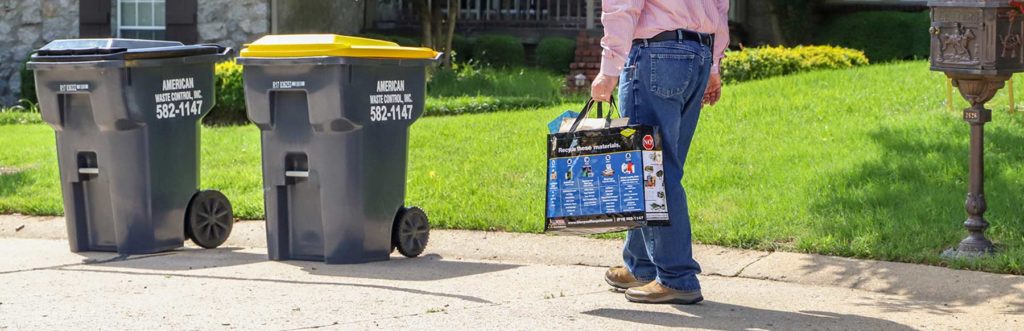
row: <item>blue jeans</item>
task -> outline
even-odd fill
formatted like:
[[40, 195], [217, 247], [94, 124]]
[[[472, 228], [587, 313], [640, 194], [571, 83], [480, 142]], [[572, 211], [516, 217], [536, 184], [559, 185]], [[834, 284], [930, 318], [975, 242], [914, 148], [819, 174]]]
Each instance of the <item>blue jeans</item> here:
[[620, 109], [623, 117], [630, 117], [630, 123], [657, 126], [663, 143], [665, 180], [668, 209], [671, 225], [666, 227], [644, 227], [628, 231], [623, 255], [626, 266], [635, 277], [641, 280], [655, 280], [665, 287], [683, 291], [700, 290], [700, 285], [696, 276], [701, 270], [692, 253], [691, 227], [685, 191], [682, 185], [685, 161], [698, 122], [704, 92], [708, 83], [712, 59], [711, 48], [697, 42], [675, 40], [633, 45], [620, 79], [619, 91]]

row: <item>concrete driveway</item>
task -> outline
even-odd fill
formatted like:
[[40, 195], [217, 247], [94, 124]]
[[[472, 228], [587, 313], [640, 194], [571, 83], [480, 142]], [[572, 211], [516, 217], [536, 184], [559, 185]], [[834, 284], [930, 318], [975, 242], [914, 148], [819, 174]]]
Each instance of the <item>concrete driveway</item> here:
[[644, 305], [627, 303], [622, 294], [610, 291], [602, 279], [604, 267], [617, 262], [619, 242], [590, 239], [460, 231], [435, 231], [426, 255], [412, 260], [396, 256], [391, 261], [358, 265], [329, 265], [313, 262], [274, 262], [266, 260], [261, 222], [240, 222], [226, 247], [209, 251], [192, 247], [166, 253], [140, 256], [119, 256], [109, 253], [70, 253], [63, 237], [63, 220], [0, 215], [0, 329], [147, 329], [201, 330], [220, 329], [298, 330], [319, 328], [338, 329], [612, 329], [807, 330], [976, 330], [1024, 330], [1024, 277], [949, 270], [942, 268], [794, 254], [742, 251], [710, 246], [698, 246], [697, 254], [708, 275], [702, 277], [706, 301], [698, 306]]

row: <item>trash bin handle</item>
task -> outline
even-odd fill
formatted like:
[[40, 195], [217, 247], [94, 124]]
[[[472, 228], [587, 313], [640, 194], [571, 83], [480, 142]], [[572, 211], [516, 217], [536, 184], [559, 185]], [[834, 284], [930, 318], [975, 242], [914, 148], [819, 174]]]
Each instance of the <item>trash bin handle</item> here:
[[81, 174], [85, 174], [98, 175], [99, 173], [99, 168], [97, 167], [82, 167], [78, 169], [78, 173]]
[[230, 55], [233, 50], [231, 47], [227, 47], [215, 44], [204, 44], [204, 46], [214, 46], [218, 47], [219, 51], [217, 54], [221, 56], [226, 56]]
[[577, 118], [568, 132], [576, 132], [579, 126], [589, 115], [590, 111], [593, 107], [596, 102], [598, 110], [598, 117], [604, 117], [609, 125], [611, 121], [612, 112], [613, 113], [617, 111], [617, 107], [615, 101], [614, 96], [611, 96], [610, 100], [608, 103], [612, 106], [607, 116], [603, 116], [602, 102], [597, 102], [592, 98], [587, 102]]

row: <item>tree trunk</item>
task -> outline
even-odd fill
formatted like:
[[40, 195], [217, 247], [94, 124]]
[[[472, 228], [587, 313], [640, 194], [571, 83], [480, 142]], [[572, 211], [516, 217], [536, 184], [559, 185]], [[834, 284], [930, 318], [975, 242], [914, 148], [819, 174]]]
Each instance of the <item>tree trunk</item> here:
[[435, 49], [441, 48], [443, 44], [442, 41], [443, 36], [442, 32], [444, 29], [442, 8], [445, 0], [429, 0], [431, 3], [431, 24], [432, 34], [431, 47]]
[[377, 18], [377, 12], [378, 0], [365, 0], [364, 3], [364, 19], [363, 30], [370, 30], [374, 28], [375, 22]]
[[444, 52], [442, 60], [442, 64], [444, 68], [451, 68], [452, 50], [452, 44], [457, 20], [460, 14], [460, 0], [448, 0], [448, 8], [447, 29], [444, 42]]
[[782, 31], [779, 18], [780, 14], [776, 9], [776, 6], [769, 1], [766, 1], [770, 15], [770, 25], [771, 35], [774, 44], [779, 45], [784, 45], [788, 43]]
[[430, 4], [431, 0], [418, 0], [414, 2], [414, 7], [419, 15], [421, 25], [422, 39], [421, 44], [425, 47], [433, 47], [432, 43], [433, 39], [432, 33], [433, 29], [432, 24], [432, 15], [431, 11], [432, 7]]

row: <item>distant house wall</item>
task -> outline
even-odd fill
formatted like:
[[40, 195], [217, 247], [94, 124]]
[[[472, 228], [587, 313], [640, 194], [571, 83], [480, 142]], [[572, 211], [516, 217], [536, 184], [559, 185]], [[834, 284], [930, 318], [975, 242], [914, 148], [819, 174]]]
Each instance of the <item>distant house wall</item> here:
[[[15, 105], [19, 99], [21, 86], [20, 69], [30, 52], [53, 40], [82, 37], [95, 38], [117, 37], [121, 31], [118, 12], [118, 0], [19, 0], [15, 1], [0, 1], [0, 106]], [[214, 43], [238, 49], [244, 44], [270, 32], [271, 0], [166, 0], [165, 15], [162, 19], [164, 25], [160, 32], [165, 39], [193, 43]], [[358, 0], [345, 0], [346, 4]]]
[[365, 23], [364, 20], [367, 0], [274, 0], [275, 11], [274, 16], [276, 29], [273, 33], [286, 34], [313, 33], [356, 34], [360, 33]]
[[200, 0], [197, 16], [199, 40], [203, 43], [213, 43], [234, 48], [237, 52], [244, 44], [255, 40], [270, 32], [270, 7], [269, 0]]
[[31, 51], [54, 39], [78, 37], [78, 20], [79, 12], [77, 0], [40, 0], [38, 1], [6, 1], [0, 2], [0, 105], [12, 105], [16, 104], [20, 94], [20, 70], [23, 63]]

